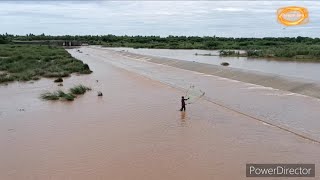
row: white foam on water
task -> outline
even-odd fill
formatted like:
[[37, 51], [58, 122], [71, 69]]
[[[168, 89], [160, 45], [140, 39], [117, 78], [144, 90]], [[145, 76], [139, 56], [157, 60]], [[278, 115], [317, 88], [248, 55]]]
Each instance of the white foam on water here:
[[289, 96], [293, 96], [306, 97], [314, 99], [316, 98], [312, 97], [306, 95], [294, 93], [288, 93], [284, 95]]
[[206, 75], [204, 73], [196, 72], [194, 72], [194, 74], [201, 75]]
[[273, 93], [266, 93], [268, 94], [264, 94], [262, 95], [271, 96], [280, 96], [278, 97], [283, 96], [287, 96], [287, 94], [283, 94]]
[[266, 90], [264, 89], [273, 90], [277, 90], [271, 87], [257, 86], [255, 87], [249, 87], [246, 89], [263, 89]]
[[[239, 83], [240, 81], [227, 78], [216, 76], [214, 77], [217, 77], [218, 81], [219, 80], [231, 82]], [[243, 83], [243, 82], [242, 81], [242, 83]]]
[[[226, 78], [224, 78], [221, 80], [226, 81], [235, 83], [239, 83], [240, 81], [235, 80]], [[241, 83], [243, 83], [242, 81]]]
[[237, 83], [241, 81], [231, 79], [227, 79], [231, 82], [236, 82]]
[[268, 126], [272, 126], [270, 124], [263, 122], [262, 123], [262, 124]]
[[292, 93], [289, 93], [285, 95], [289, 96], [296, 95], [298, 94]]
[[304, 97], [310, 98], [320, 101], [320, 99], [318, 99], [308, 96], [300, 94], [294, 93], [289, 93], [283, 92], [281, 93], [270, 93], [264, 94], [262, 95], [272, 96], [276, 96], [280, 97], [289, 96]]

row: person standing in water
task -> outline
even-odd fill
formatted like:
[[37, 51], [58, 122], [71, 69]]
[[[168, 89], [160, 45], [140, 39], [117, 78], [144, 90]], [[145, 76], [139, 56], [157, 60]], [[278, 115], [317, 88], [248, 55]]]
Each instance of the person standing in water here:
[[185, 101], [189, 99], [190, 98], [185, 99], [183, 95], [181, 98], [181, 107], [180, 111], [185, 111], [186, 109], [185, 104], [186, 106]]

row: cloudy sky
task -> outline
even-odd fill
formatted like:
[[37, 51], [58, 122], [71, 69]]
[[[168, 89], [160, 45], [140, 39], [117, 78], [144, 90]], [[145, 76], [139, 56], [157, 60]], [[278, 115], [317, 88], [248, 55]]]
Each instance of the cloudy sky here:
[[[278, 0], [276, 1], [0, 1], [0, 33], [21, 34], [25, 34], [29, 33], [38, 34], [44, 33], [54, 35], [63, 35], [67, 34], [74, 35], [101, 35], [105, 34], [126, 35], [158, 35], [162, 36], [175, 35], [217, 36], [234, 37], [264, 37], [297, 36], [320, 37], [320, 1], [282, 1]], [[277, 22], [276, 13], [277, 9], [286, 6], [293, 6], [291, 5], [305, 7], [309, 10], [310, 22], [306, 25], [286, 28]]]

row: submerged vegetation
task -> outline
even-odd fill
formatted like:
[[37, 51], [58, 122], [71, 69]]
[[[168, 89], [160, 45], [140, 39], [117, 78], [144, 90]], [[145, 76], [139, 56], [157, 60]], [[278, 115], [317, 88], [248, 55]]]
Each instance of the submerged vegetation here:
[[[290, 60], [303, 61], [305, 60], [320, 61], [320, 38], [299, 37], [283, 37], [275, 38], [277, 37], [254, 38], [229, 38], [212, 36], [214, 37], [180, 36], [170, 36], [166, 37], [154, 36], [119, 36], [111, 35], [93, 36], [89, 35], [83, 36], [48, 36], [44, 34], [38, 35], [28, 34], [24, 36], [12, 35], [8, 34], [0, 35], [0, 43], [25, 42], [41, 42], [45, 44], [49, 44], [54, 41], [77, 41], [91, 45], [101, 45], [107, 47], [121, 47], [144, 48], [173, 49], [196, 49], [219, 50], [242, 50], [245, 52], [242, 56], [255, 57], [264, 57], [287, 58]], [[235, 56], [235, 54], [225, 55], [228, 56]]]
[[41, 77], [68, 77], [71, 73], [75, 73], [86, 74], [91, 73], [89, 66], [81, 61], [74, 58], [64, 49], [61, 47], [56, 46], [40, 45], [22, 45], [6, 44], [2, 44], [0, 47], [0, 71], [5, 72], [0, 74], [0, 83], [12, 81], [22, 81], [37, 80]]
[[82, 85], [78, 85], [72, 88], [70, 88], [70, 92], [73, 94], [78, 95], [83, 94], [87, 91], [92, 89]]
[[60, 96], [59, 98], [59, 93], [57, 92], [51, 92], [53, 93], [49, 92], [46, 92], [40, 95], [41, 99], [46, 100], [59, 100]]
[[59, 90], [52, 92], [46, 92], [40, 95], [40, 98], [44, 100], [62, 100], [73, 101], [76, 97], [76, 95], [84, 94], [87, 91], [92, 89], [83, 85], [78, 85], [71, 88], [70, 88], [68, 93], [63, 92], [65, 91]]

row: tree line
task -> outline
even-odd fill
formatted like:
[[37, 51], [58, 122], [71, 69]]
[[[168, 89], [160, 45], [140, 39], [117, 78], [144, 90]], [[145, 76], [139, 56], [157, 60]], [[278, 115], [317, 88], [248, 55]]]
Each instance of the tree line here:
[[133, 36], [99, 35], [77, 35], [73, 36], [69, 35], [58, 36], [44, 35], [46, 34], [36, 35], [32, 34], [22, 35], [11, 35], [7, 33], [0, 35], [0, 44], [9, 43], [16, 41], [49, 41], [53, 40], [80, 41], [92, 45], [100, 45], [108, 47], [121, 47], [144, 48], [176, 49], [196, 49], [219, 50], [243, 50], [247, 51], [247, 56], [254, 57], [282, 57], [300, 59], [309, 59], [318, 60], [320, 57], [320, 38], [300, 37], [302, 36], [294, 37], [275, 37], [253, 38], [238, 38], [226, 37], [206, 36], [202, 37], [194, 36], [169, 36], [165, 37], [157, 36]]

